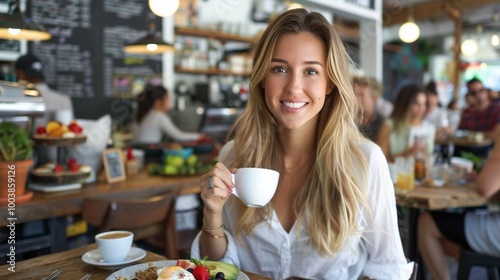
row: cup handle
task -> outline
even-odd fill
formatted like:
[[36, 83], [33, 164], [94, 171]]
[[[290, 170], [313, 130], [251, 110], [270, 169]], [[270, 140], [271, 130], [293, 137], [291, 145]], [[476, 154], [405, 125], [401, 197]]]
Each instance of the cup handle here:
[[[236, 188], [233, 188], [232, 193], [233, 194], [237, 197], [239, 198], [239, 196], [238, 196]], [[233, 185], [235, 184], [235, 180], [236, 176], [235, 174], [231, 174], [232, 178]]]

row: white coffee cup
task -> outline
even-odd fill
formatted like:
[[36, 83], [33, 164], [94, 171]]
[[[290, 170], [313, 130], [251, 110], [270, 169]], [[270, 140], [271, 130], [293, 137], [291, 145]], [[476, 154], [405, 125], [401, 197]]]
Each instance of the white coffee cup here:
[[124, 261], [127, 257], [131, 248], [133, 240], [133, 233], [128, 231], [107, 231], [99, 234], [95, 236], [95, 240], [99, 251], [103, 259], [107, 263], [115, 263], [119, 262]]
[[238, 168], [235, 174], [232, 174], [232, 179], [235, 186], [232, 193], [239, 198], [243, 203], [249, 207], [263, 207], [270, 201], [276, 191], [279, 179], [279, 172], [270, 169], [260, 168]]

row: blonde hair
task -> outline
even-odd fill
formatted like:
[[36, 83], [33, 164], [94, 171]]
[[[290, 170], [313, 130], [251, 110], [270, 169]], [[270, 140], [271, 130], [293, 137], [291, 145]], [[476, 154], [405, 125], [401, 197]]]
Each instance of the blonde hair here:
[[[227, 164], [231, 167], [253, 166], [281, 170], [283, 150], [278, 139], [279, 125], [265, 104], [264, 91], [260, 84], [268, 73], [276, 42], [282, 34], [309, 32], [315, 35], [327, 47], [327, 71], [329, 82], [334, 85], [332, 92], [326, 98], [324, 106], [319, 113], [317, 128], [315, 153], [313, 157], [314, 163], [304, 185], [298, 193], [292, 207], [297, 215], [297, 225], [301, 225], [303, 220], [310, 237], [310, 242], [321, 254], [330, 255], [342, 249], [351, 234], [359, 232], [357, 224], [360, 219], [361, 205], [366, 206], [365, 189], [367, 182], [367, 164], [358, 146], [363, 140], [359, 133], [354, 120], [357, 111], [356, 100], [352, 87], [349, 71], [350, 60], [342, 42], [330, 23], [321, 15], [315, 12], [310, 13], [304, 9], [293, 9], [279, 15], [271, 22], [260, 38], [253, 51], [253, 67], [250, 81], [249, 98], [246, 108], [231, 130], [228, 140], [234, 136], [234, 161]], [[233, 200], [238, 216], [237, 235], [244, 233], [249, 234], [256, 224], [272, 216], [271, 204], [259, 209], [246, 207], [238, 200]]]

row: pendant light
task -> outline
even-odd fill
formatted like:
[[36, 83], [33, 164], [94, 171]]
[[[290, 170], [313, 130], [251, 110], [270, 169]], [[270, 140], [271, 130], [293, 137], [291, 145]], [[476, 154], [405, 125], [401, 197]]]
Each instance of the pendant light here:
[[156, 15], [160, 17], [165, 17], [173, 15], [177, 10], [179, 7], [179, 0], [149, 0], [149, 6], [152, 12]]
[[464, 40], [461, 45], [461, 51], [464, 56], [469, 57], [473, 57], [477, 52], [479, 47], [477, 43], [474, 39], [466, 39], [468, 40]]
[[403, 42], [408, 43], [412, 43], [416, 41], [419, 37], [420, 35], [420, 30], [418, 26], [414, 21], [413, 16], [413, 5], [410, 3], [408, 10], [409, 10], [408, 15], [408, 21], [401, 26], [398, 33], [399, 37]]
[[150, 22], [149, 26], [149, 30], [147, 35], [132, 43], [125, 45], [123, 49], [124, 52], [134, 54], [141, 54], [146, 55], [159, 54], [167, 52], [174, 52], [175, 50], [174, 46], [165, 42], [159, 37], [155, 36], [155, 24]]
[[51, 39], [51, 34], [46, 31], [44, 27], [40, 24], [26, 17], [20, 10], [19, 4], [19, 0], [16, 1], [11, 1], [9, 4], [9, 9], [8, 13], [0, 13], [0, 39], [15, 40], [41, 41]]

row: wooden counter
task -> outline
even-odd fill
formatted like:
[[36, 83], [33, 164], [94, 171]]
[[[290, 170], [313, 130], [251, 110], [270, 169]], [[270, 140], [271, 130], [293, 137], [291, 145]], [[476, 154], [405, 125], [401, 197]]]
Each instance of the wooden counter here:
[[89, 197], [111, 197], [115, 198], [146, 197], [155, 195], [177, 186], [181, 187], [181, 194], [195, 193], [199, 192], [199, 176], [166, 177], [151, 175], [144, 172], [128, 177], [124, 182], [108, 183], [102, 183], [84, 184], [81, 189], [51, 193], [34, 192], [33, 198], [29, 201], [22, 204], [17, 204], [13, 216], [9, 215], [7, 206], [0, 207], [0, 226], [6, 226], [8, 222], [7, 218], [17, 217], [16, 224], [32, 221], [77, 214], [81, 213], [81, 208], [84, 198]]

